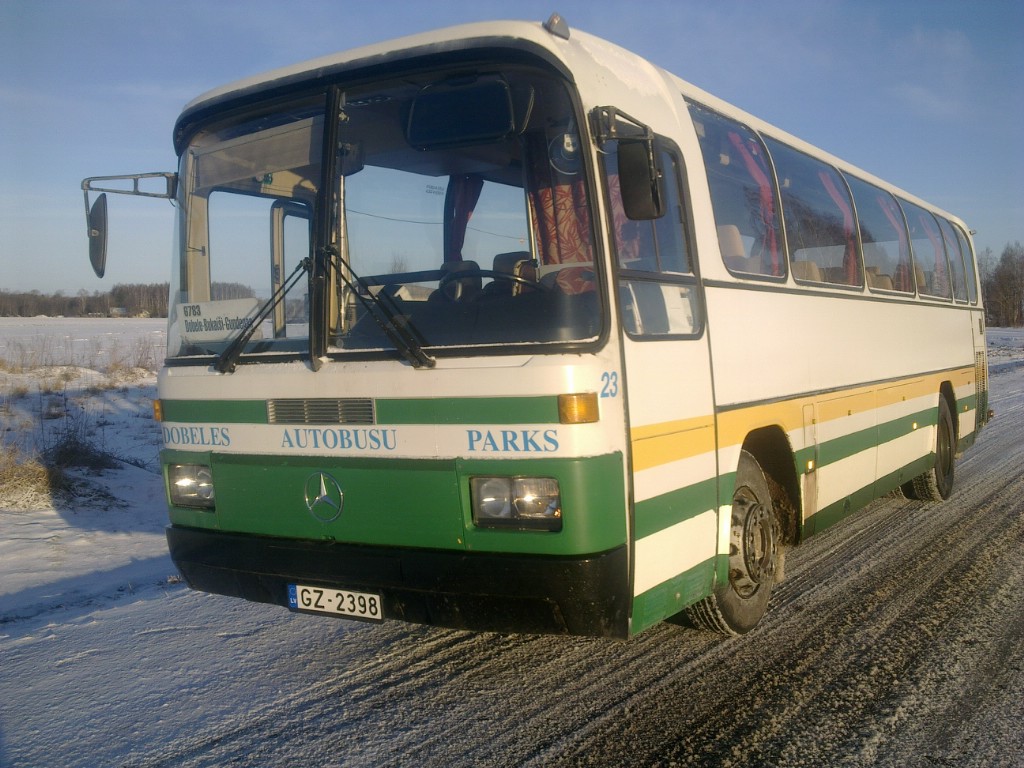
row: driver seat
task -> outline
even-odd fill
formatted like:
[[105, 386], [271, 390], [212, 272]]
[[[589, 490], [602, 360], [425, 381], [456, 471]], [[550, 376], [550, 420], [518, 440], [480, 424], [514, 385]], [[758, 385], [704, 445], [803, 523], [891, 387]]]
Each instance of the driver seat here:
[[[531, 254], [527, 251], [517, 251], [495, 255], [493, 263], [493, 272], [503, 274], [530, 279], [534, 277], [529, 274], [524, 274], [524, 270], [531, 266]], [[520, 282], [499, 279], [495, 279], [488, 285], [487, 291], [502, 295], [517, 295], [523, 291], [524, 286]]]
[[482, 278], [478, 263], [474, 261], [444, 262], [441, 266], [441, 278], [439, 284], [439, 292], [443, 292], [445, 298], [455, 301], [465, 301], [475, 299], [482, 290]]

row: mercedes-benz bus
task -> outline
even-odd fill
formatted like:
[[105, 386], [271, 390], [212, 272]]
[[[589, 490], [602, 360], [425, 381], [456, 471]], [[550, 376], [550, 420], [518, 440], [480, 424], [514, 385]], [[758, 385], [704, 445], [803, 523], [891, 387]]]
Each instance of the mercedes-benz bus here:
[[544, 24], [505, 22], [466, 25], [347, 51], [218, 88], [187, 104], [173, 129], [176, 172], [89, 178], [84, 183], [93, 266], [105, 271], [107, 191], [167, 197], [177, 206], [166, 351], [157, 400], [172, 558], [191, 588], [368, 622], [393, 619], [473, 630], [627, 637], [676, 616], [733, 635], [758, 624], [789, 548], [893, 490], [936, 502], [951, 495], [956, 456], [973, 443], [988, 416], [984, 313], [969, 228], [958, 218], [713, 96], [631, 53], [573, 28], [556, 16]]

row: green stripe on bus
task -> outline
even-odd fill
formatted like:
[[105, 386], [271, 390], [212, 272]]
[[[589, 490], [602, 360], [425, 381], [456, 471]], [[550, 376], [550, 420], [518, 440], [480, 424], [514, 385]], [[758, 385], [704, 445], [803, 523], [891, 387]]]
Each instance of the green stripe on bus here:
[[662, 495], [635, 503], [635, 529], [634, 538], [640, 539], [711, 510], [717, 510], [717, 480], [712, 477], [693, 485], [678, 489]]
[[870, 428], [851, 433], [819, 444], [818, 451], [818, 460], [819, 468], [842, 460], [861, 452], [874, 448], [877, 444], [877, 427]]
[[935, 425], [937, 412], [934, 408], [911, 414], [833, 439], [821, 444], [818, 450], [818, 465], [825, 466], [842, 460], [864, 451], [869, 450], [910, 434], [918, 429]]
[[181, 423], [245, 423], [268, 424], [266, 400], [161, 400], [163, 421]]
[[937, 419], [937, 409], [928, 409], [923, 411], [893, 420], [879, 425], [878, 430], [878, 444], [881, 445], [909, 434], [921, 428], [935, 426]]
[[709, 595], [714, 588], [716, 560], [724, 558], [713, 557], [690, 569], [671, 578], [634, 598], [631, 625], [631, 634], [636, 634], [671, 616], [680, 612], [685, 607]]
[[[202, 462], [211, 465], [215, 490], [215, 510], [203, 511], [171, 506], [170, 517], [172, 524], [294, 539], [328, 539], [355, 544], [562, 556], [578, 556], [606, 551], [626, 543], [627, 531], [621, 453], [593, 457], [503, 460], [429, 459], [384, 459], [365, 457], [278, 456], [184, 452], [165, 450], [161, 452], [161, 464]], [[470, 479], [481, 476], [557, 477], [562, 495], [563, 530], [559, 533], [480, 528], [474, 524], [470, 496]], [[344, 502], [335, 519], [325, 522], [309, 510], [309, 496], [318, 492], [321, 475], [339, 483]]]
[[853, 492], [847, 496], [819, 510], [812, 516], [804, 521], [802, 528], [802, 537], [805, 538], [821, 531], [836, 523], [870, 503], [876, 498], [874, 491], [874, 482]]
[[423, 398], [377, 399], [376, 404], [377, 423], [392, 425], [438, 424], [542, 424], [559, 422], [558, 401], [556, 396], [537, 396], [533, 397]]

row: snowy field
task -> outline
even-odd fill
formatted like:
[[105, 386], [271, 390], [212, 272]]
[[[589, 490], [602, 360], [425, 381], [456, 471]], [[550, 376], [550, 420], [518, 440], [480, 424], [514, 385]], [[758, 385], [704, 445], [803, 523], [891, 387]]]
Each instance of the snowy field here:
[[12, 318], [0, 317], [0, 360], [6, 360], [8, 365], [17, 364], [35, 368], [56, 365], [78, 365], [101, 369], [115, 365], [140, 361], [158, 365], [163, 360], [167, 320], [162, 318], [143, 319], [73, 318]]
[[1020, 426], [1024, 419], [1024, 330], [990, 329], [991, 390], [996, 419], [957, 467], [957, 492], [945, 505], [884, 499], [795, 550], [765, 626], [735, 641], [663, 625], [628, 643], [470, 634], [390, 623], [377, 626], [295, 615], [277, 608], [191, 592], [180, 583], [166, 551], [164, 497], [158, 470], [159, 434], [151, 414], [164, 320], [0, 319], [0, 437], [25, 452], [47, 449], [74, 430], [115, 460], [110, 468], [72, 468], [70, 490], [29, 508], [10, 503], [14, 489], [0, 487], [0, 768], [63, 766], [687, 765], [1024, 766], [1023, 565], [1018, 553], [1024, 542]]
[[1024, 346], [1024, 329], [989, 328], [987, 332], [988, 350], [990, 374], [995, 374], [1011, 370], [1024, 365], [1024, 355], [1022, 355], [1022, 346]]
[[120, 461], [114, 469], [72, 470], [75, 487], [42, 508], [29, 511], [5, 509], [11, 498], [0, 498], [0, 628], [11, 619], [40, 614], [66, 603], [108, 593], [159, 573], [166, 577], [175, 572], [165, 553], [163, 526], [166, 518], [158, 467], [159, 433], [151, 414], [156, 382], [154, 369], [163, 358], [166, 321], [162, 319], [130, 320], [98, 319], [0, 318], [0, 439], [30, 456], [58, 443], [70, 433], [79, 434]]

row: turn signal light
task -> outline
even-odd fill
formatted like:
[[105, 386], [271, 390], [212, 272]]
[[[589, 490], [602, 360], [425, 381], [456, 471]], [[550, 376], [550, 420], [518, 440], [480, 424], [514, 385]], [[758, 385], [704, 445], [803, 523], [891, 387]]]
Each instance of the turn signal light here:
[[591, 392], [589, 393], [564, 394], [558, 395], [558, 407], [560, 424], [573, 424], [594, 423], [599, 420], [598, 398], [597, 393]]

